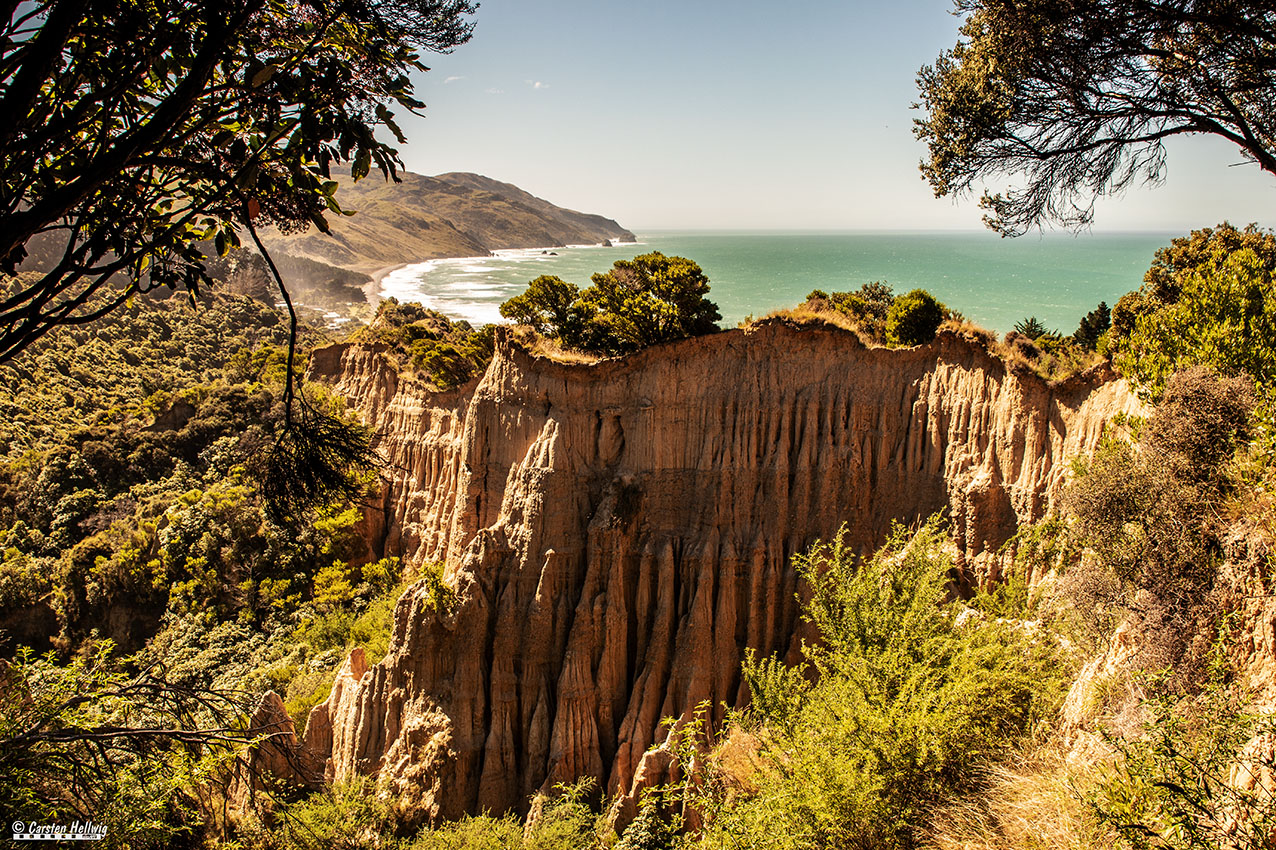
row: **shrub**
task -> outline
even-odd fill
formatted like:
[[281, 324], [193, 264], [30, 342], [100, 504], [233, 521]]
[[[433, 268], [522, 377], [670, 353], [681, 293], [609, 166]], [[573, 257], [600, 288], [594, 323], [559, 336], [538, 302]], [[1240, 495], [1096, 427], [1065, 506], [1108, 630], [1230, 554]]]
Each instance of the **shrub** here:
[[379, 304], [377, 313], [370, 325], [357, 331], [352, 338], [356, 341], [388, 345], [401, 363], [410, 363], [413, 369], [426, 374], [439, 389], [447, 390], [462, 385], [484, 370], [494, 354], [495, 325], [485, 325], [476, 330], [465, 320], [454, 321], [440, 313], [414, 302], [400, 303], [395, 298], [387, 298]]
[[934, 339], [939, 326], [945, 318], [947, 312], [945, 307], [926, 291], [921, 289], [916, 289], [894, 299], [886, 319], [885, 330], [887, 341], [893, 345], [906, 346], [923, 345]]
[[981, 767], [1002, 753], [1056, 707], [1063, 685], [1053, 642], [1024, 628], [973, 613], [949, 598], [947, 583], [952, 564], [939, 523], [933, 519], [912, 535], [897, 526], [886, 546], [865, 563], [859, 563], [841, 535], [794, 558], [794, 565], [812, 589], [804, 614], [819, 632], [820, 644], [803, 646], [809, 670], [788, 671], [776, 660], [747, 659], [743, 671], [753, 696], [753, 707], [743, 721], [762, 743], [754, 793], [721, 793], [701, 802], [706, 847], [726, 847], [762, 835], [775, 848], [881, 848], [914, 846], [934, 803], [978, 783]]
[[1190, 682], [1202, 657], [1190, 648], [1215, 629], [1218, 601], [1213, 596], [1218, 557], [1216, 518], [1227, 484], [1227, 464], [1246, 429], [1253, 399], [1243, 380], [1220, 378], [1203, 368], [1193, 368], [1171, 378], [1163, 403], [1143, 427], [1137, 449], [1124, 441], [1110, 440], [1103, 444], [1065, 493], [1065, 505], [1074, 518], [1073, 532], [1098, 563], [1080, 562], [1067, 580], [1067, 591], [1078, 598], [1078, 611], [1110, 618], [1114, 609], [1125, 609], [1135, 616], [1145, 637], [1143, 664], [1151, 668], [1175, 666], [1182, 670], [1181, 682]]
[[653, 344], [715, 332], [720, 315], [715, 304], [706, 298], [710, 283], [700, 267], [688, 258], [652, 253], [614, 262], [612, 270], [592, 276], [593, 286], [581, 292], [576, 286], [551, 276], [542, 276], [531, 282], [526, 292], [501, 304], [502, 315], [528, 325], [542, 334], [552, 336], [565, 348], [612, 355], [632, 352]]
[[1202, 229], [1158, 252], [1141, 291], [1123, 297], [1114, 311], [1111, 348], [1117, 366], [1137, 383], [1145, 399], [1159, 401], [1172, 374], [1191, 365], [1207, 365], [1226, 377], [1246, 373], [1255, 383], [1261, 403], [1270, 409], [1276, 384], [1276, 284], [1272, 278], [1276, 263], [1276, 237], [1252, 227], [1240, 232], [1226, 223], [1216, 230]]
[[1214, 487], [1221, 482], [1225, 464], [1232, 456], [1238, 444], [1248, 437], [1255, 400], [1252, 383], [1245, 377], [1221, 378], [1207, 367], [1193, 366], [1170, 378], [1162, 401], [1142, 432], [1141, 441], [1148, 451], [1157, 454], [1174, 467], [1174, 476]]
[[[1133, 739], [1107, 738], [1119, 758], [1089, 796], [1099, 821], [1117, 834], [1119, 845], [1136, 850], [1163, 848], [1167, 850], [1213, 850], [1217, 848], [1272, 848], [1276, 842], [1276, 798], [1269, 780], [1276, 771], [1276, 754], [1271, 747], [1276, 738], [1274, 718], [1244, 710], [1245, 695], [1226, 685], [1218, 653], [1207, 686], [1194, 698], [1176, 698], [1162, 693], [1142, 703], [1148, 718], [1139, 737]], [[1159, 690], [1154, 680], [1150, 689]]]

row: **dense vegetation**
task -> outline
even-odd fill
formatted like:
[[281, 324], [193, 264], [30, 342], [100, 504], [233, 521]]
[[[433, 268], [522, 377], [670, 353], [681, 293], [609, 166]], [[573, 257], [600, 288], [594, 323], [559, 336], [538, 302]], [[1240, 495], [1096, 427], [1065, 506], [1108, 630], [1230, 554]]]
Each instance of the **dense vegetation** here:
[[735, 775], [722, 760], [697, 802], [706, 820], [699, 845], [708, 848], [757, 845], [759, 835], [773, 848], [884, 848], [917, 846], [934, 804], [978, 785], [978, 768], [1014, 748], [1036, 723], [1055, 714], [1069, 666], [1050, 632], [1009, 619], [992, 617], [951, 598], [947, 585], [954, 566], [943, 525], [934, 519], [912, 532], [899, 527], [874, 557], [862, 562], [838, 538], [795, 557], [795, 566], [812, 590], [805, 615], [817, 628], [821, 642], [803, 648], [809, 668], [787, 669], [777, 660], [747, 659], [744, 672], [753, 696], [752, 707], [726, 730], [727, 740], [752, 751], [742, 775]]
[[483, 372], [494, 353], [495, 326], [487, 324], [476, 330], [465, 320], [453, 321], [437, 311], [425, 308], [416, 303], [401, 304], [393, 297], [380, 302], [375, 316], [369, 326], [358, 330], [351, 338], [356, 342], [385, 344], [400, 363], [425, 375], [440, 389], [451, 389], [465, 383]]
[[939, 330], [945, 328], [980, 339], [1010, 362], [1052, 380], [1063, 379], [1099, 362], [1098, 347], [1111, 322], [1107, 304], [1101, 303], [1081, 319], [1078, 329], [1069, 338], [1049, 329], [1033, 316], [1022, 320], [997, 345], [994, 334], [970, 324], [958, 313], [948, 308], [924, 290], [919, 289], [897, 296], [886, 282], [874, 281], [852, 291], [838, 292], [812, 291], [801, 306], [786, 314], [797, 317], [813, 316], [850, 327], [868, 344], [892, 346], [924, 345], [932, 341]]
[[1160, 400], [1172, 374], [1190, 365], [1203, 364], [1227, 376], [1245, 374], [1254, 382], [1262, 405], [1270, 417], [1276, 380], [1276, 287], [1272, 286], [1276, 265], [1276, 235], [1251, 225], [1242, 230], [1225, 223], [1215, 228], [1200, 229], [1159, 250], [1142, 288], [1121, 298], [1112, 312], [1112, 336], [1109, 347], [1119, 368], [1136, 380], [1148, 401]]
[[[336, 500], [280, 523], [267, 512], [259, 484], [261, 459], [280, 424], [287, 330], [274, 309], [240, 296], [201, 300], [141, 298], [92, 328], [60, 328], [4, 366], [3, 403], [11, 414], [0, 475], [0, 621], [8, 664], [0, 670], [0, 807], [49, 822], [92, 819], [112, 825], [115, 846], [166, 846], [174, 841], [199, 842], [218, 804], [214, 789], [251, 738], [247, 717], [260, 692], [274, 687], [299, 725], [325, 691], [347, 648], [362, 644], [374, 659], [384, 652], [400, 570], [395, 560], [375, 560], [354, 528], [362, 512], [352, 502]], [[309, 403], [342, 417], [340, 403], [312, 391]], [[14, 653], [14, 643], [57, 652], [48, 658]]]
[[399, 156], [386, 137], [405, 141], [391, 109], [418, 109], [412, 73], [427, 71], [421, 53], [446, 51], [469, 40], [475, 6], [464, 0], [348, 4], [325, 10], [284, 2], [226, 1], [215, 6], [160, 0], [141, 6], [93, 0], [38, 0], [10, 6], [0, 24], [0, 99], [6, 119], [0, 127], [0, 272], [13, 276], [26, 257], [46, 253], [40, 272], [0, 299], [0, 362], [9, 359], [56, 326], [90, 321], [120, 306], [134, 294], [160, 289], [196, 292], [211, 282], [205, 254], [208, 241], [220, 256], [239, 245], [243, 231], [260, 248], [257, 229], [272, 223], [287, 231], [326, 226], [325, 212], [341, 213], [329, 164], [349, 161], [355, 180], [378, 168], [387, 179], [395, 173]]
[[526, 291], [501, 305], [502, 316], [529, 327], [567, 349], [598, 354], [615, 355], [629, 353], [654, 344], [715, 332], [720, 315], [715, 304], [707, 299], [709, 280], [695, 262], [681, 257], [669, 257], [657, 252], [614, 262], [612, 270], [592, 275], [592, 286], [582, 291], [575, 285], [553, 276], [541, 276], [530, 283]]
[[[1068, 338], [1027, 316], [1000, 347], [1038, 372], [1111, 354], [1156, 408], [1145, 420], [1118, 423], [1094, 458], [1080, 463], [1061, 512], [1022, 532], [1003, 554], [1007, 581], [960, 600], [948, 585], [956, 567], [941, 520], [897, 531], [879, 552], [858, 560], [836, 539], [817, 544], [793, 562], [811, 590], [803, 609], [819, 637], [797, 669], [752, 656], [743, 670], [753, 701], [718, 730], [684, 717], [670, 740], [683, 765], [676, 783], [648, 792], [632, 825], [611, 824], [595, 789], [575, 785], [540, 803], [530, 828], [513, 816], [482, 815], [431, 828], [409, 827], [369, 783], [262, 797], [259, 807], [228, 817], [237, 754], [253, 741], [247, 721], [262, 692], [275, 689], [299, 730], [350, 649], [360, 645], [374, 662], [386, 651], [394, 602], [407, 579], [394, 559], [376, 560], [358, 531], [359, 505], [339, 497], [287, 519], [271, 515], [257, 486], [262, 452], [281, 423], [286, 331], [274, 309], [238, 296], [198, 302], [139, 299], [107, 323], [56, 332], [6, 366], [4, 464], [0, 471], [0, 612], [9, 640], [56, 650], [48, 659], [8, 651], [0, 729], [0, 807], [22, 806], [48, 820], [96, 816], [131, 846], [229, 844], [245, 847], [557, 848], [1026, 846], [1006, 801], [1029, 799], [1078, 846], [1217, 846], [1223, 833], [1254, 835], [1276, 816], [1276, 802], [1259, 787], [1238, 791], [1225, 781], [1238, 750], [1269, 722], [1250, 711], [1229, 650], [1241, 598], [1266, 591], [1265, 577], [1229, 566], [1238, 521], [1249, 535], [1276, 535], [1276, 476], [1266, 435], [1272, 387], [1266, 346], [1276, 252], [1270, 233], [1224, 227], [1195, 233], [1160, 252], [1141, 291], [1090, 312]], [[707, 283], [690, 262], [648, 254], [595, 278], [596, 293], [543, 277], [512, 305], [535, 330], [562, 343], [595, 335], [594, 352], [613, 353], [708, 326]], [[357, 338], [378, 344], [443, 390], [475, 379], [492, 355], [494, 332], [390, 299]], [[805, 308], [846, 322], [880, 345], [922, 344], [955, 317], [923, 292], [897, 296], [881, 283], [847, 293], [813, 293]], [[1113, 644], [1117, 627], [1139, 637], [1123, 668], [1085, 687], [1082, 727], [1100, 740], [1107, 772], [1086, 774], [1059, 761], [1058, 706], [1083, 660]], [[663, 273], [690, 283], [682, 308], [643, 289]], [[312, 390], [308, 404], [340, 419], [342, 402]], [[422, 576], [424, 591], [448, 604], [437, 565]], [[145, 725], [173, 730], [162, 740], [133, 735]], [[1270, 753], [1246, 755], [1253, 771], [1270, 767]]]

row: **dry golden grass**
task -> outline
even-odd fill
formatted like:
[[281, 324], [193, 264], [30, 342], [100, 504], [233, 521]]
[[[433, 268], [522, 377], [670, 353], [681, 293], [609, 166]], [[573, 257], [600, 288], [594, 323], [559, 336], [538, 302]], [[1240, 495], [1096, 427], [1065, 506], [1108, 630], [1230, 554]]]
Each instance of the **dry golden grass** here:
[[1224, 505], [1223, 520], [1228, 526], [1249, 528], [1265, 537], [1267, 541], [1276, 541], [1276, 466], [1259, 451], [1240, 452], [1228, 477], [1236, 484], [1234, 492]]
[[950, 332], [971, 342], [983, 345], [988, 351], [994, 351], [997, 345], [997, 335], [993, 332], [962, 318], [957, 319], [951, 318], [944, 321], [937, 330], [941, 333]]
[[757, 776], [762, 769], [761, 742], [757, 736], [739, 727], [732, 727], [726, 738], [715, 748], [710, 759], [711, 768], [715, 775], [731, 788], [749, 794], [756, 793], [758, 789]]
[[801, 326], [832, 326], [855, 333], [862, 343], [868, 346], [876, 345], [857, 323], [847, 315], [835, 310], [820, 310], [812, 309], [807, 302], [794, 308], [775, 309], [759, 319], [750, 318], [740, 323], [740, 327], [746, 329], [767, 320], [780, 319]]
[[996, 766], [989, 770], [987, 787], [983, 792], [942, 807], [933, 816], [926, 845], [934, 850], [1095, 850], [1114, 847], [1114, 836], [1098, 824], [1084, 798], [1086, 791], [1097, 779], [1098, 765], [1093, 762], [1071, 761], [1065, 758], [1059, 745], [1052, 745], [1016, 763]]
[[575, 365], [587, 365], [599, 362], [604, 358], [600, 356], [563, 348], [557, 340], [539, 335], [531, 327], [520, 325], [512, 328], [511, 333], [513, 340], [531, 355], [548, 359], [560, 363]]
[[1017, 367], [1030, 371], [1047, 380], [1056, 383], [1061, 382], [1101, 362], [1104, 358], [1099, 353], [1085, 350], [1073, 345], [1061, 345], [1050, 350], [1039, 346], [1025, 337], [1011, 333], [1001, 342], [989, 348], [1013, 367]]

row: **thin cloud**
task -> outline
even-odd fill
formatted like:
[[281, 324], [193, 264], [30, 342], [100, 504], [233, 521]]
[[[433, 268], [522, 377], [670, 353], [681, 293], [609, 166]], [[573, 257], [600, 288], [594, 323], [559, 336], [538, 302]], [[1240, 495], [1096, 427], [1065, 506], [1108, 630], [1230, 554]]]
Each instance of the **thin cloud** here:
[[538, 80], [534, 81], [529, 79], [529, 80], [524, 81], [535, 90], [541, 90], [549, 88], [549, 84]]
[[489, 88], [485, 89], [485, 93], [492, 95], [496, 95], [505, 93], [503, 89], [495, 88]]
[[465, 75], [453, 75], [445, 78], [443, 81], [444, 84], [449, 84], [458, 81], [466, 79]]

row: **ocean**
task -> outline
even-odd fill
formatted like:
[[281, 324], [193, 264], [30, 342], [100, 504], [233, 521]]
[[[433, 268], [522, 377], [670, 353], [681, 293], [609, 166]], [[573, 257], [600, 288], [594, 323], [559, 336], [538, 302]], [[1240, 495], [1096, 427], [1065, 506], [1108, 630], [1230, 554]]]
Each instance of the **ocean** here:
[[476, 324], [501, 321], [498, 306], [540, 275], [554, 275], [586, 288], [591, 274], [607, 270], [614, 261], [653, 251], [688, 257], [699, 263], [710, 280], [710, 299], [718, 303], [725, 327], [733, 327], [747, 316], [760, 317], [773, 310], [800, 304], [811, 290], [846, 291], [871, 281], [885, 281], [899, 294], [921, 287], [975, 323], [1003, 334], [1024, 318], [1034, 315], [1050, 328], [1071, 334], [1083, 315], [1103, 300], [1111, 307], [1122, 294], [1139, 287], [1156, 250], [1177, 234], [1139, 233], [1075, 235], [1062, 233], [1036, 234], [1005, 240], [990, 232], [934, 233], [841, 232], [837, 233], [655, 231], [639, 234], [637, 244], [498, 251], [494, 257], [436, 260], [399, 268], [381, 279], [381, 295], [422, 304]]

